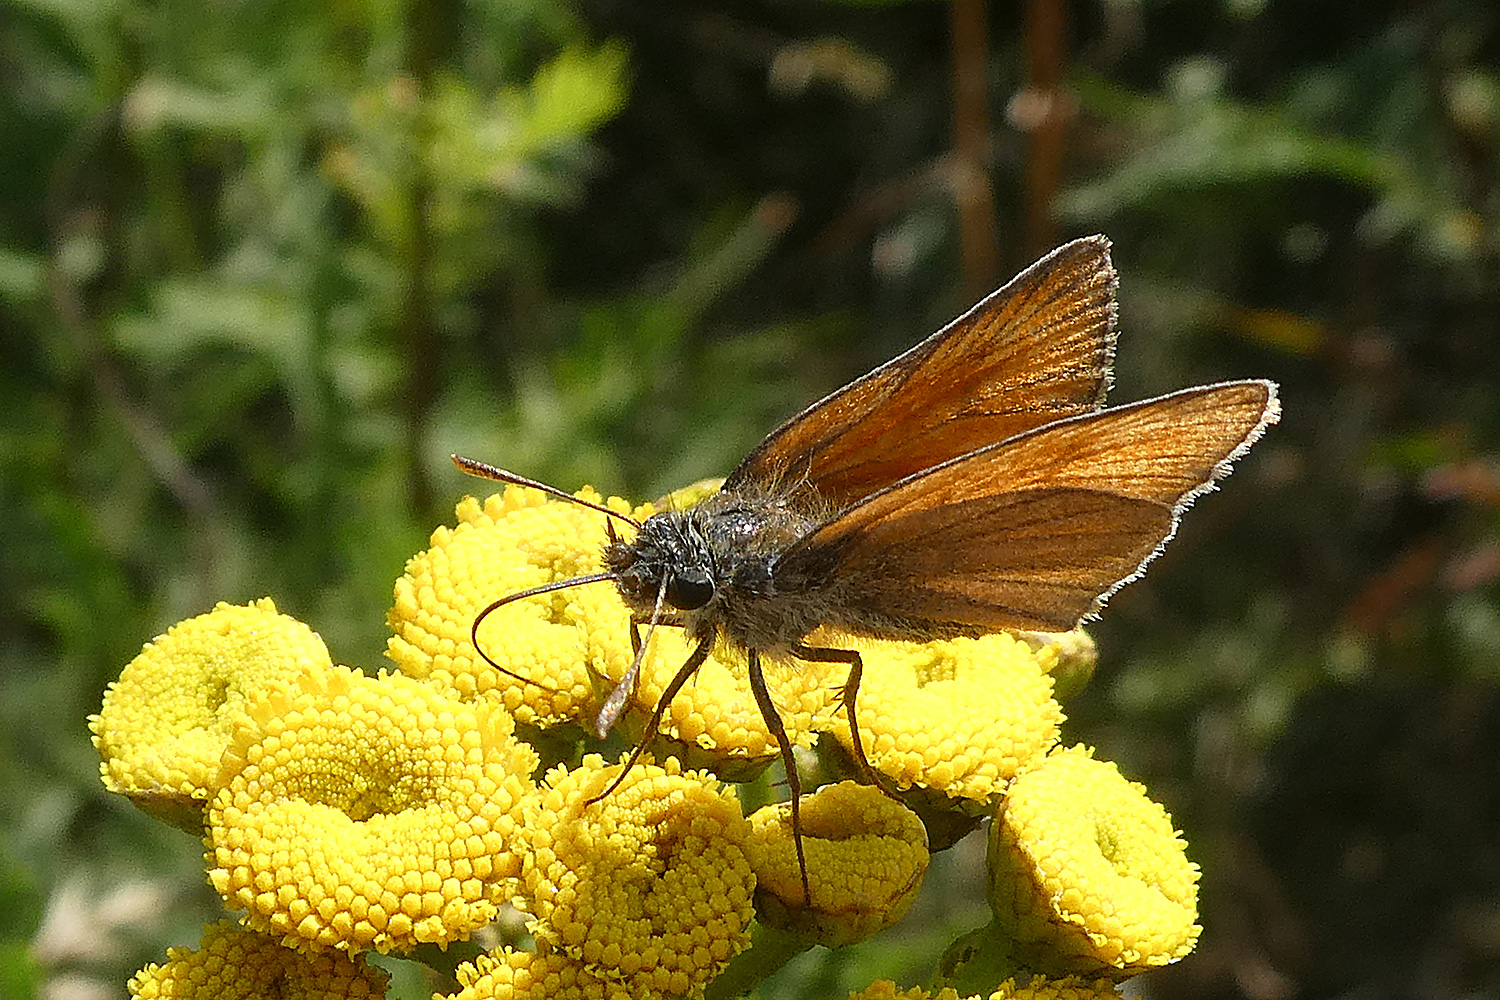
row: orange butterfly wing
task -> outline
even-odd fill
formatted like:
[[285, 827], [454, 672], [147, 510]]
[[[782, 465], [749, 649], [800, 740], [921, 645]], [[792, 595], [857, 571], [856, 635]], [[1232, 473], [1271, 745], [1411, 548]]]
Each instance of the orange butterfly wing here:
[[1109, 258], [1109, 240], [1096, 235], [1061, 246], [927, 340], [811, 406], [769, 435], [726, 480], [726, 491], [754, 484], [785, 493], [808, 487], [836, 508], [844, 507], [927, 468], [1061, 418], [1098, 410], [1108, 387], [1114, 344], [1116, 275]]
[[901, 482], [849, 508], [793, 545], [778, 561], [773, 573], [779, 590], [823, 594], [827, 607], [848, 609], [845, 618], [827, 624], [871, 635], [943, 634], [945, 624], [981, 629], [1069, 630], [1139, 573], [1173, 534], [1181, 514], [1194, 498], [1211, 487], [1280, 414], [1274, 383], [1264, 381], [1242, 381], [1193, 388], [1143, 402], [1060, 421], [959, 457]]

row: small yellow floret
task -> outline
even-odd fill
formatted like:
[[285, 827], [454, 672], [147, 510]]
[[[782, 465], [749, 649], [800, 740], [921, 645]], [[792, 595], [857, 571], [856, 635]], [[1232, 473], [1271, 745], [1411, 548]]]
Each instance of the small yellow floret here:
[[1201, 929], [1196, 923], [1198, 868], [1186, 858], [1184, 842], [1165, 810], [1147, 797], [1144, 787], [1126, 780], [1113, 763], [1095, 760], [1087, 749], [1076, 747], [1054, 753], [1015, 780], [1000, 808], [990, 833], [989, 898], [998, 920], [1009, 931], [1032, 967], [1045, 972], [1073, 972], [1120, 977], [1179, 960], [1192, 950]]
[[372, 678], [343, 667], [305, 676], [291, 689], [275, 691], [251, 708], [251, 719], [224, 755], [221, 789], [211, 804], [206, 839], [210, 881], [231, 907], [246, 909], [250, 927], [282, 935], [286, 944], [386, 951], [461, 939], [494, 918], [498, 904], [511, 897], [519, 871], [522, 804], [535, 790], [529, 775], [538, 763], [534, 750], [513, 740], [511, 719], [497, 707], [466, 704], [400, 674]]
[[[853, 645], [863, 656], [864, 673], [856, 704], [863, 746], [872, 767], [904, 789], [916, 785], [956, 799], [985, 801], [1003, 791], [1008, 781], [1056, 742], [1062, 717], [1048, 672], [1056, 653], [1050, 646], [1036, 651], [1008, 634], [923, 643], [862, 641]], [[847, 747], [850, 743], [846, 718], [840, 712], [830, 728]]]
[[329, 667], [329, 653], [318, 635], [299, 621], [278, 613], [269, 597], [243, 607], [220, 603], [209, 613], [181, 622], [145, 646], [107, 689], [100, 713], [89, 719], [105, 785], [165, 820], [192, 828], [201, 825], [202, 804], [215, 792], [220, 756], [246, 714], [247, 705], [272, 685], [291, 681], [307, 670]]
[[765, 807], [751, 816], [750, 858], [758, 880], [756, 897], [757, 915], [763, 923], [799, 934], [825, 946], [836, 947], [861, 941], [901, 919], [916, 896], [930, 860], [925, 828], [916, 814], [872, 787], [849, 781], [823, 787], [803, 799], [800, 805], [811, 905], [805, 901], [788, 803]]
[[283, 947], [276, 939], [239, 926], [230, 920], [206, 926], [197, 949], [170, 948], [166, 964], [149, 964], [129, 981], [130, 996], [139, 1000], [262, 1000], [273, 996], [282, 1000], [355, 1000], [384, 998], [389, 978], [386, 972], [366, 965], [363, 958], [325, 951], [303, 953]]
[[580, 960], [593, 975], [676, 996], [701, 991], [749, 941], [754, 878], [744, 850], [750, 830], [734, 794], [706, 773], [682, 772], [674, 758], [664, 764], [636, 763], [620, 786], [590, 805], [620, 772], [592, 754], [576, 770], [553, 769], [526, 816], [533, 846], [524, 866], [525, 895], [536, 918], [532, 930], [539, 944]]
[[1050, 670], [1054, 683], [1054, 695], [1060, 701], [1065, 701], [1085, 688], [1091, 679], [1098, 662], [1098, 647], [1092, 636], [1081, 627], [1067, 632], [1021, 632], [1016, 636], [1036, 649], [1051, 645], [1055, 651], [1055, 660]]

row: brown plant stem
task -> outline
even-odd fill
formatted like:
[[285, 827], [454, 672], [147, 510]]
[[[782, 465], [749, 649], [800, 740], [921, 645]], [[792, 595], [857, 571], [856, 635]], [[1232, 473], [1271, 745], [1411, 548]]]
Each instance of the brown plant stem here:
[[1028, 78], [1026, 86], [1012, 102], [1010, 117], [1018, 126], [1030, 132], [1031, 138], [1025, 176], [1024, 236], [1027, 259], [1045, 252], [1059, 241], [1053, 206], [1060, 182], [1068, 121], [1072, 118], [1071, 101], [1064, 87], [1066, 68], [1066, 12], [1061, 0], [1029, 0], [1026, 21], [1026, 51]]
[[985, 0], [952, 0], [950, 7], [951, 43], [954, 85], [954, 161], [950, 184], [958, 215], [962, 273], [967, 298], [977, 298], [993, 289], [999, 277], [998, 241], [995, 217], [995, 201], [989, 174], [991, 127], [987, 97], [987, 21]]

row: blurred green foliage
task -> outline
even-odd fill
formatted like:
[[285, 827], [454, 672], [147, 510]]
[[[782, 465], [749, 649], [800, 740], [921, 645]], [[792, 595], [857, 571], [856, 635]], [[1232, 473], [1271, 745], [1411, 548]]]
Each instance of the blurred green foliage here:
[[[1241, 0], [1070, 4], [1062, 49], [1040, 44], [1057, 1], [991, 5], [977, 72], [948, 46], [959, 3], [563, 3], [8, 0], [0, 22], [0, 503], [0, 996], [121, 996], [126, 977], [213, 912], [194, 841], [165, 834], [102, 792], [83, 720], [139, 644], [184, 616], [266, 594], [319, 629], [340, 661], [379, 666], [392, 579], [466, 490], [445, 457], [459, 450], [572, 489], [585, 482], [642, 498], [727, 469], [781, 417], [905, 347], [967, 305], [975, 278], [994, 284], [1066, 235], [1108, 232], [1122, 277], [1121, 401], [1227, 376], [1273, 376], [1284, 384], [1285, 418], [1219, 493], [1200, 502], [1167, 555], [1114, 601], [1098, 628], [1103, 660], [1094, 685], [1070, 705], [1071, 729], [1168, 801], [1205, 869], [1204, 941], [1195, 957], [1142, 986], [1155, 995], [1453, 997], [1500, 993], [1500, 211], [1500, 10], [1487, 0], [1352, 5]], [[962, 844], [914, 913], [908, 943], [804, 957], [782, 974], [775, 995], [825, 995], [878, 974], [920, 978], [924, 933], [973, 925], [980, 896]], [[1061, 159], [1049, 161], [1026, 94], [1050, 70], [1063, 74]], [[998, 273], [986, 273], [960, 235], [975, 220], [997, 232]], [[988, 95], [988, 119], [954, 119], [953, 91], [965, 79]], [[982, 199], [952, 152], [979, 129]]]

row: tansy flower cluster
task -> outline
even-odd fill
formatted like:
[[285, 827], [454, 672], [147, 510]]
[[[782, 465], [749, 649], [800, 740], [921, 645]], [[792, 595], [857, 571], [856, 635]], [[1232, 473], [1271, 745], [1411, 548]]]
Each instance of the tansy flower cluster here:
[[[415, 955], [452, 979], [434, 998], [677, 998], [739, 995], [799, 950], [863, 942], [899, 921], [919, 894], [930, 856], [988, 818], [987, 889], [994, 920], [955, 941], [926, 989], [875, 981], [859, 997], [1066, 998], [1113, 996], [1121, 978], [1183, 957], [1195, 943], [1197, 873], [1167, 815], [1110, 764], [1058, 743], [1063, 717], [1055, 689], [1085, 684], [1095, 657], [1087, 635], [996, 635], [917, 645], [817, 634], [816, 644], [859, 650], [865, 667], [850, 731], [842, 664], [765, 662], [766, 681], [786, 736], [802, 755], [799, 829], [787, 801], [745, 810], [773, 788], [761, 774], [780, 752], [748, 686], [743, 651], [719, 647], [646, 733], [647, 719], [688, 652], [679, 629], [656, 628], [611, 743], [592, 733], [600, 707], [634, 660], [629, 612], [609, 582], [560, 589], [486, 609], [506, 595], [597, 571], [607, 535], [602, 514], [513, 486], [483, 501], [466, 498], [396, 584], [387, 651], [396, 671], [370, 673], [334, 664], [318, 635], [264, 599], [247, 606], [224, 605], [174, 626], [125, 667], [91, 722], [105, 786], [203, 839], [208, 880], [236, 920], [208, 926], [197, 949], [175, 949], [130, 981], [133, 997], [382, 996], [384, 975], [364, 962], [368, 952]], [[584, 493], [591, 501], [643, 520], [655, 509]], [[701, 485], [663, 501], [685, 506], [713, 488]], [[628, 771], [621, 752], [646, 741]], [[860, 773], [855, 739], [874, 775]]]

